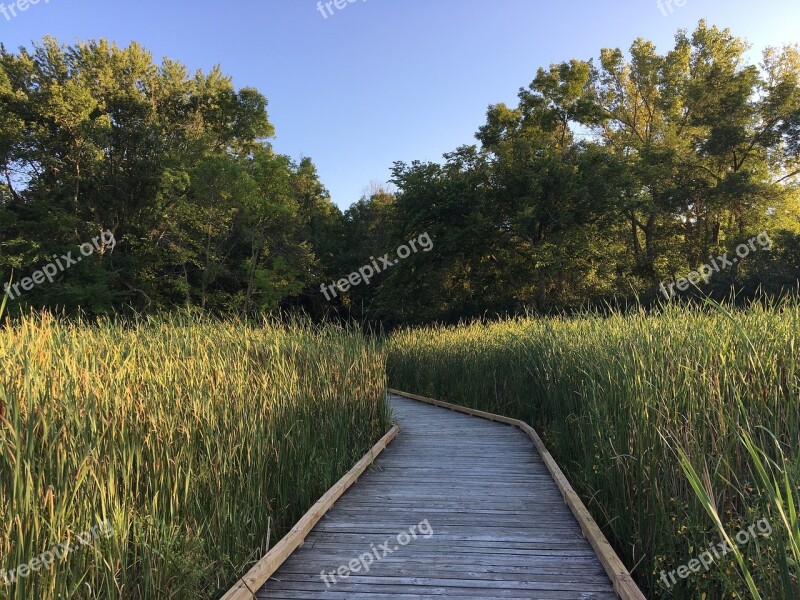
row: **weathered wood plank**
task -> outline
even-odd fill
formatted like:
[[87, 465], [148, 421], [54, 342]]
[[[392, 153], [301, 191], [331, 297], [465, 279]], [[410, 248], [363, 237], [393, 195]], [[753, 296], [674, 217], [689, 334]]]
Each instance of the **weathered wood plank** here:
[[[372, 600], [442, 598], [484, 599], [519, 598], [543, 600], [611, 600], [617, 597], [605, 565], [583, 534], [585, 529], [565, 502], [564, 494], [548, 463], [532, 443], [528, 433], [499, 420], [493, 422], [393, 395], [389, 398], [402, 431], [365, 474], [339, 499], [305, 536], [305, 544], [286, 557], [255, 596], [236, 596], [243, 599]], [[324, 581], [320, 573], [333, 574], [343, 566], [350, 575]], [[400, 542], [398, 536], [412, 527], [416, 527], [416, 539]], [[350, 571], [352, 561], [361, 557], [360, 568]], [[422, 523], [428, 523], [430, 535], [423, 535]]]
[[474, 416], [511, 425], [520, 429], [530, 437], [568, 505], [575, 516], [613, 583], [614, 589], [622, 600], [646, 600], [627, 570], [574, 490], [534, 429], [522, 421], [454, 405], [411, 394], [389, 390], [395, 393], [427, 403]]
[[305, 538], [321, 518], [347, 489], [352, 486], [377, 457], [399, 433], [399, 428], [395, 426], [338, 482], [312, 507], [286, 536], [221, 598], [221, 600], [248, 600], [254, 597], [253, 592], [258, 589], [293, 552], [304, 543]]

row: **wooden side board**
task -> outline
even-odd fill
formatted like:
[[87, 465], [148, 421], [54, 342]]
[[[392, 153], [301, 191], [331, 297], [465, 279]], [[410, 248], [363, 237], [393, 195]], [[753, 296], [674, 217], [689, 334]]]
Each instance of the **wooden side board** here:
[[389, 388], [389, 393], [463, 413], [514, 426], [526, 433], [531, 439], [559, 489], [566, 503], [571, 510], [613, 584], [615, 592], [621, 600], [647, 600], [635, 583], [629, 572], [608, 541], [586, 507], [578, 496], [534, 429], [524, 421], [456, 405]]
[[306, 536], [347, 489], [351, 487], [397, 435], [400, 429], [395, 425], [372, 449], [309, 510], [283, 539], [274, 547], [243, 577], [220, 600], [254, 600], [257, 592], [296, 549], [303, 545]]

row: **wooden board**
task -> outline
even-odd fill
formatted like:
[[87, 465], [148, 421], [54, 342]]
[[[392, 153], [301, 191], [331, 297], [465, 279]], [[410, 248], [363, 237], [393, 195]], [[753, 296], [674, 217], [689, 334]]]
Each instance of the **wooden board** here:
[[389, 389], [391, 393], [462, 413], [515, 426], [527, 434], [534, 444], [562, 495], [581, 527], [584, 534], [591, 544], [608, 575], [613, 582], [615, 591], [621, 600], [647, 600], [633, 580], [629, 572], [569, 482], [535, 430], [523, 421], [472, 409], [400, 391]]
[[304, 543], [306, 537], [312, 529], [348, 488], [352, 486], [388, 445], [399, 434], [399, 428], [395, 425], [378, 443], [309, 510], [288, 534], [273, 548], [241, 579], [220, 600], [253, 600], [255, 593], [293, 552]]
[[[494, 423], [391, 394], [389, 400], [402, 431], [365, 474], [336, 503], [306, 536], [304, 545], [293, 552], [254, 596], [259, 599], [364, 600], [443, 598], [480, 599], [518, 598], [541, 600], [615, 600], [615, 586], [598, 554], [583, 534], [585, 529], [564, 501], [564, 497], [547, 464], [550, 459], [536, 452], [527, 433], [499, 422]], [[330, 574], [373, 551], [378, 548], [378, 560], [331, 583]], [[398, 535], [424, 523], [430, 524], [431, 535], [420, 534], [403, 545]], [[643, 600], [642, 595], [622, 598]]]

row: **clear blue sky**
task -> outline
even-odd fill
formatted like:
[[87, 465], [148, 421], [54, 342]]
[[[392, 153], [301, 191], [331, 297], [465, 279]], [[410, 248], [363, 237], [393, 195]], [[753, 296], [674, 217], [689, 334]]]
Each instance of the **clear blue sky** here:
[[573, 58], [597, 57], [602, 46], [627, 48], [637, 36], [653, 40], [661, 51], [669, 47], [678, 28], [693, 29], [701, 17], [748, 39], [759, 51], [763, 46], [800, 42], [800, 2], [796, 0], [688, 0], [665, 15], [657, 6], [657, 0], [609, 0], [602, 2], [567, 0], [358, 0], [325, 19], [317, 9], [317, 0], [161, 0], [42, 0], [9, 22], [0, 14], [0, 40], [11, 50], [50, 34], [65, 42], [105, 37], [124, 45], [135, 39], [151, 51], [158, 62], [164, 55], [205, 71], [219, 63], [238, 87], [254, 86], [268, 97], [270, 116], [277, 130], [276, 150], [294, 157], [309, 156], [317, 163], [322, 180], [339, 206], [348, 207], [372, 180], [388, 181], [394, 160], [440, 160], [443, 153], [474, 140], [474, 133], [483, 122], [488, 104], [500, 102], [515, 103], [517, 90], [532, 80], [538, 67]]

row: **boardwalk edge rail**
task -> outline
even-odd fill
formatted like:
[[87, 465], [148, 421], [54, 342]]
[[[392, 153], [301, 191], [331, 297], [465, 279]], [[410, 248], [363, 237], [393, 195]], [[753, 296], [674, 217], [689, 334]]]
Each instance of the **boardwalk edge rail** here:
[[319, 499], [282, 540], [274, 547], [241, 578], [220, 600], [254, 600], [257, 592], [298, 547], [302, 546], [306, 537], [313, 528], [343, 494], [346, 490], [350, 488], [397, 435], [400, 429], [396, 424], [359, 462]]
[[579, 523], [583, 533], [596, 553], [602, 565], [612, 582], [615, 591], [621, 600], [647, 600], [634, 581], [629, 572], [569, 482], [535, 430], [523, 421], [457, 405], [389, 388], [389, 393], [470, 415], [514, 426], [520, 429], [530, 437], [570, 509]]

